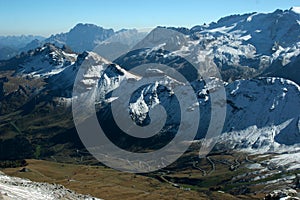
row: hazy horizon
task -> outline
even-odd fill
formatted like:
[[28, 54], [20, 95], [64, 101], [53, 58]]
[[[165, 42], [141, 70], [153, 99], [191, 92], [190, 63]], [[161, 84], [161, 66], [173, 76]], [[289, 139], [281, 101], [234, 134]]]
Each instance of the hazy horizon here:
[[300, 6], [299, 1], [293, 0], [288, 1], [276, 0], [272, 1], [252, 0], [246, 2], [237, 0], [224, 1], [220, 0], [203, 1], [191, 0], [183, 2], [166, 0], [161, 2], [155, 0], [150, 2], [134, 0], [127, 2], [119, 0], [114, 0], [106, 2], [96, 0], [82, 1], [76, 0], [72, 1], [62, 0], [44, 1], [30, 0], [24, 1], [12, 0], [10, 1], [0, 0], [0, 16], [2, 20], [0, 22], [1, 29], [0, 36], [38, 35], [48, 37], [52, 34], [67, 32], [78, 23], [88, 23], [97, 25], [106, 28], [112, 28], [116, 31], [125, 28], [130, 29], [134, 28], [138, 29], [151, 28], [158, 26], [191, 27], [205, 23], [208, 24], [217, 20], [222, 17], [233, 14], [241, 14], [255, 12], [272, 12], [278, 9], [286, 10], [294, 6]]

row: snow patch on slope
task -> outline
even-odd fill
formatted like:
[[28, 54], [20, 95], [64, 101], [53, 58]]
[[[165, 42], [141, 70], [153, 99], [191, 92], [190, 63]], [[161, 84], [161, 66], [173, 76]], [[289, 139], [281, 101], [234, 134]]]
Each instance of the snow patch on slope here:
[[296, 147], [300, 147], [300, 130], [297, 124], [299, 119], [300, 113], [299, 109], [294, 109], [300, 107], [300, 88], [298, 85], [291, 81], [280, 78], [259, 78], [261, 79], [247, 80], [238, 80], [226, 86], [228, 107], [227, 105], [227, 116], [220, 142], [234, 149], [243, 149], [250, 152], [260, 153], [285, 151], [290, 150]]
[[30, 52], [24, 59], [24, 63], [20, 65], [18, 69], [17, 70], [16, 74], [20, 74], [24, 76], [39, 77], [49, 77], [53, 75], [59, 74], [61, 72], [66, 68], [75, 63], [75, 61], [77, 58], [77, 54], [73, 53], [67, 53], [51, 44], [45, 44], [44, 46], [35, 50]]
[[[293, 150], [300, 147], [300, 133], [299, 124], [300, 110], [295, 108], [300, 107], [300, 90], [299, 86], [291, 81], [280, 78], [262, 78], [251, 80], [239, 80], [225, 85], [227, 96], [227, 115], [223, 129], [223, 133], [220, 138], [219, 145], [232, 149], [238, 149], [252, 153], [283, 152]], [[180, 114], [176, 105], [172, 100], [171, 92], [167, 95], [162, 95], [165, 90], [158, 89], [159, 84], [157, 83], [148, 86], [134, 95], [133, 101], [129, 104], [129, 108], [132, 118], [141, 124], [147, 117], [150, 109], [159, 104], [166, 102], [170, 108], [167, 113], [175, 118]], [[210, 116], [208, 107], [210, 106], [210, 94], [217, 88], [220, 83], [216, 79], [212, 79], [205, 84], [196, 81], [192, 84], [198, 96], [198, 105], [202, 108], [201, 115], [204, 119]], [[196, 105], [190, 105], [191, 110]], [[199, 135], [204, 134], [199, 131]], [[176, 120], [170, 121], [175, 123]], [[205, 127], [205, 124], [200, 125]]]
[[100, 199], [86, 195], [78, 194], [68, 189], [61, 185], [44, 183], [33, 182], [29, 180], [15, 177], [10, 177], [5, 175], [0, 172], [0, 199], [2, 194], [3, 199], [8, 199], [29, 200], [27, 199], [36, 200], [56, 200], [61, 199], [78, 200], [100, 200]]
[[299, 147], [298, 152], [295, 152], [287, 153], [275, 156], [271, 159], [267, 161], [267, 163], [268, 165], [283, 166], [289, 171], [289, 170], [293, 170], [300, 169], [300, 159], [299, 161], [300, 155], [300, 151], [299, 153], [300, 148]]

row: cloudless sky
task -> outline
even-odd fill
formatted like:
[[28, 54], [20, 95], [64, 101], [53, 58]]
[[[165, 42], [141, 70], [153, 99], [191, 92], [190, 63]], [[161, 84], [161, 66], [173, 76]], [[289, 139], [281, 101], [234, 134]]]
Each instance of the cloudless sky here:
[[47, 36], [54, 34], [68, 31], [79, 22], [84, 23], [92, 23], [107, 28], [112, 28], [116, 30], [124, 28], [146, 28], [155, 27], [159, 25], [166, 26], [177, 26], [191, 27], [195, 25], [216, 21], [221, 17], [233, 14], [240, 14], [252, 12], [271, 12], [277, 9], [288, 9], [293, 6], [300, 6], [300, 0], [180, 0], [85, 0], [0, 0], [0, 35], [13, 35], [30, 34]]

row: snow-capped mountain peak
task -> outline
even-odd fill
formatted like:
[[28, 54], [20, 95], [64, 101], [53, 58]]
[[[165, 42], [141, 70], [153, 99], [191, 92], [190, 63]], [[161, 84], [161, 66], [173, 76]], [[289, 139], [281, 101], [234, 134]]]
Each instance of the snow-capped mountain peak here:
[[66, 52], [60, 48], [57, 47], [49, 43], [47, 43], [41, 47], [34, 50], [29, 51], [26, 53], [21, 54], [19, 60], [23, 62], [17, 67], [16, 74], [26, 75], [34, 77], [46, 77], [54, 75], [59, 73], [63, 70], [68, 66], [73, 64], [77, 58], [77, 54], [70, 52]]
[[58, 96], [72, 97], [73, 86], [76, 80], [80, 82], [77, 83], [77, 89], [81, 91], [88, 91], [94, 88], [99, 87], [99, 98], [103, 98], [103, 96], [114, 89], [119, 86], [120, 82], [123, 80], [133, 79], [137, 80], [141, 77], [128, 72], [122, 68], [118, 65], [114, 64], [97, 54], [97, 53], [86, 51], [77, 56], [77, 60], [71, 65], [66, 67], [63, 71], [55, 75], [48, 78], [48, 87], [54, 90], [59, 91]]
[[84, 90], [88, 90], [93, 87], [97, 83], [96, 80], [100, 78], [102, 72], [105, 68], [106, 64], [107, 65], [111, 63], [97, 54], [92, 52], [85, 51], [77, 56], [77, 58], [75, 62], [65, 68], [59, 73], [55, 75], [51, 76], [47, 79], [48, 87], [52, 90], [59, 90], [58, 96], [71, 97], [72, 95], [72, 91], [73, 85], [77, 76], [79, 76], [82, 86]]

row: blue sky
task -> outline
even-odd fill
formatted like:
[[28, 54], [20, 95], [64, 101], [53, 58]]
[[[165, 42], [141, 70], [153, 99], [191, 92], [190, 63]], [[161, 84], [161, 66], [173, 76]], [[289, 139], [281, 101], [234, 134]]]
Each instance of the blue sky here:
[[229, 14], [239, 14], [257, 11], [260, 12], [270, 12], [279, 9], [288, 9], [293, 6], [300, 6], [300, 0], [180, 0], [104, 0], [15, 0], [0, 0], [0, 35], [10, 35], [31, 34], [47, 36], [53, 34], [67, 31], [79, 22], [84, 23], [93, 23], [97, 25], [118, 30], [122, 28], [148, 28], [160, 25], [169, 26], [180, 26], [191, 27], [198, 24], [209, 23]]

